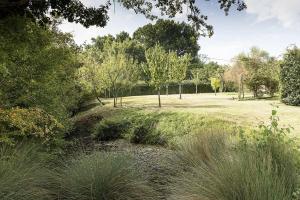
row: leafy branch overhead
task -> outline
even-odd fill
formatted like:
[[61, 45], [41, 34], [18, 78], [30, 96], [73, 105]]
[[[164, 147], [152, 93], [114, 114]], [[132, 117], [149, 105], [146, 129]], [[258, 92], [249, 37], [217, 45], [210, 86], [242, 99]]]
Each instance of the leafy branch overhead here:
[[[153, 20], [158, 18], [154, 11], [158, 9], [162, 16], [167, 16], [170, 18], [174, 18], [177, 14], [181, 14], [187, 9], [187, 18], [193, 25], [195, 29], [200, 31], [204, 35], [212, 36], [213, 32], [213, 27], [207, 23], [207, 16], [202, 13], [195, 0], [108, 0], [104, 3], [96, 8], [94, 7], [88, 7], [84, 5], [83, 1], [77, 0], [1, 0], [0, 5], [0, 18], [6, 17], [8, 15], [14, 14], [29, 16], [39, 21], [39, 22], [47, 24], [53, 22], [53, 17], [60, 17], [66, 19], [70, 22], [74, 22], [79, 23], [87, 27], [95, 25], [104, 28], [109, 20], [108, 11], [114, 7], [116, 2], [117, 3], [130, 10], [134, 10], [135, 13], [142, 14], [147, 18]], [[246, 8], [246, 3], [242, 0], [218, 0], [218, 4], [221, 10], [224, 10], [225, 14], [227, 15], [231, 7], [236, 7], [236, 9], [240, 11]]]

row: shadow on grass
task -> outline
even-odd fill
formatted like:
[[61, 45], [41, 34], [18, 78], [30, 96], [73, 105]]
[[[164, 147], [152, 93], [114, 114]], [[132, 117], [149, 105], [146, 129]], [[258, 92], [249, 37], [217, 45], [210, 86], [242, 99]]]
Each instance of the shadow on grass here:
[[[229, 106], [221, 105], [198, 105], [200, 104], [194, 105], [175, 104], [173, 103], [162, 103], [162, 108], [209, 108], [226, 108]], [[135, 104], [125, 104], [125, 107], [136, 108], [136, 107], [149, 108], [159, 108], [158, 105], [154, 104], [144, 104], [146, 105], [139, 104], [133, 105]]]

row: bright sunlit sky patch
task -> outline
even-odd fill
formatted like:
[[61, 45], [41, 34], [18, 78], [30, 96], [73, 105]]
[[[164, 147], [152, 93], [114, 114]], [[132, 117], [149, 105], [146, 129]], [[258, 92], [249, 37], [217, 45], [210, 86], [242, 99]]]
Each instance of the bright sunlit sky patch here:
[[[280, 56], [291, 43], [300, 46], [300, 0], [245, 0], [248, 6], [247, 10], [240, 12], [233, 10], [229, 13], [229, 16], [225, 16], [223, 11], [219, 10], [216, 0], [212, 0], [209, 2], [202, 0], [196, 0], [203, 14], [208, 15], [208, 23], [214, 26], [214, 30], [215, 34], [210, 38], [199, 38], [199, 44], [201, 47], [200, 54], [204, 54], [213, 60], [223, 64], [229, 62], [236, 55], [241, 52], [247, 52], [251, 46], [256, 46], [266, 50], [273, 56]], [[113, 7], [110, 11], [110, 20], [105, 28], [91, 27], [87, 29], [78, 24], [73, 24], [66, 22], [60, 25], [60, 29], [65, 32], [71, 32], [77, 44], [89, 43], [92, 37], [101, 36], [108, 34], [114, 35], [122, 31], [128, 32], [131, 34], [139, 27], [151, 22], [141, 15], [137, 15], [133, 12], [125, 9], [116, 4], [115, 13]], [[96, 6], [103, 3], [105, 0], [82, 0], [88, 6]], [[176, 21], [185, 20], [185, 14], [176, 17]]]

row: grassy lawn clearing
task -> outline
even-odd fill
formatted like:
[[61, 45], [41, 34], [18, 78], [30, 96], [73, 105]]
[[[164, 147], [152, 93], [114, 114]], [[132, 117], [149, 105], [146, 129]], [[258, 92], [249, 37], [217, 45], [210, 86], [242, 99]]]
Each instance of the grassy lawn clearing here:
[[274, 106], [278, 106], [278, 115], [281, 121], [280, 125], [290, 125], [294, 127], [293, 134], [298, 135], [300, 132], [300, 107], [283, 105], [279, 100], [249, 100], [241, 101], [233, 100], [236, 95], [232, 93], [223, 93], [216, 96], [213, 94], [184, 94], [182, 100], [179, 99], [178, 95], [162, 95], [162, 107], [160, 110], [157, 106], [157, 95], [123, 97], [123, 108], [112, 109], [112, 100], [105, 100], [106, 105], [103, 107], [95, 107], [87, 112], [101, 112], [104, 117], [112, 115], [117, 111], [123, 110], [125, 108], [142, 108], [146, 111], [151, 111], [185, 113], [192, 113], [233, 122], [242, 126], [256, 127], [262, 121], [266, 122], [267, 121]]

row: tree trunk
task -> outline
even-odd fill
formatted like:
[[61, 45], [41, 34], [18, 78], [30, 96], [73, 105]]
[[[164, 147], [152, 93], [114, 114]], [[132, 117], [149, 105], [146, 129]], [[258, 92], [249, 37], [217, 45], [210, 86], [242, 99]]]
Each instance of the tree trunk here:
[[166, 88], [166, 95], [170, 94], [169, 93], [168, 90], [169, 85], [167, 83]]
[[161, 103], [160, 94], [160, 87], [158, 90], [158, 106], [161, 107]]
[[114, 103], [113, 107], [117, 107], [117, 95], [116, 88], [114, 87], [112, 92], [113, 92]]
[[198, 84], [194, 85], [196, 86], [196, 91], [195, 91], [197, 95], [198, 93]]
[[97, 95], [96, 98], [100, 104], [100, 105], [104, 105], [103, 104], [101, 100]]
[[182, 99], [182, 84], [180, 82], [179, 87], [179, 99]]
[[113, 103], [113, 107], [116, 107], [116, 98], [115, 97], [113, 98], [114, 102]]
[[215, 97], [217, 93], [216, 90], [216, 89], [214, 90], [215, 92]]

